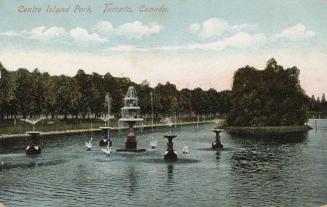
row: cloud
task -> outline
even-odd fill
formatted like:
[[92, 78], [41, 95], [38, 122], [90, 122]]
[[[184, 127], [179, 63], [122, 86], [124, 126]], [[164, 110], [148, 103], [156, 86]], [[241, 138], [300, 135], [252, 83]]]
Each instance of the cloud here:
[[138, 21], [130, 22], [122, 24], [116, 27], [114, 27], [112, 23], [108, 21], [100, 21], [95, 25], [93, 29], [103, 36], [124, 36], [130, 38], [134, 38], [138, 39], [149, 36], [154, 34], [158, 34], [162, 30], [162, 26], [156, 23], [146, 24], [142, 22]]
[[132, 52], [137, 51], [147, 51], [150, 49], [146, 48], [141, 48], [137, 47], [134, 45], [121, 45], [117, 46], [111, 47], [107, 49], [105, 49], [109, 51], [120, 52], [130, 52], [134, 51]]
[[84, 42], [89, 43], [102, 43], [107, 42], [107, 39], [103, 38], [101, 38], [98, 34], [94, 33], [90, 33], [86, 30], [82, 28], [78, 27], [75, 28], [70, 31], [70, 33], [71, 37], [76, 41]]
[[285, 29], [280, 33], [274, 35], [273, 38], [274, 40], [282, 38], [285, 38], [289, 40], [295, 41], [297, 40], [311, 38], [315, 36], [316, 35], [315, 32], [311, 31], [308, 31], [304, 25], [300, 23], [299, 23], [295, 25], [287, 28]]
[[64, 28], [60, 27], [52, 26], [54, 27], [46, 28], [45, 26], [42, 26], [31, 29], [30, 31], [28, 31], [24, 30], [20, 32], [8, 31], [9, 32], [0, 33], [0, 35], [16, 37], [20, 37], [26, 39], [32, 39], [44, 41], [49, 40], [57, 39], [63, 37], [67, 35], [67, 33]]
[[98, 22], [94, 27], [94, 31], [95, 30], [100, 33], [103, 34], [107, 34], [113, 31], [114, 28], [113, 27], [112, 23], [108, 21], [102, 21]]
[[100, 21], [91, 29], [93, 29], [92, 33], [91, 31], [81, 27], [76, 27], [67, 32], [63, 27], [52, 26], [48, 28], [44, 26], [36, 27], [28, 31], [24, 30], [17, 32], [13, 31], [9, 31], [0, 33], [0, 36], [17, 37], [25, 39], [32, 39], [42, 41], [47, 41], [55, 39], [66, 38], [71, 38], [78, 42], [91, 43], [103, 43], [108, 41], [108, 36], [125, 36], [131, 38], [136, 38], [138, 39], [159, 33], [163, 27], [156, 23], [148, 24], [143, 23], [139, 21], [136, 21], [123, 24], [115, 28], [110, 21]]
[[231, 36], [218, 41], [207, 43], [192, 44], [182, 45], [166, 46], [156, 47], [144, 48], [138, 47], [134, 45], [123, 45], [109, 48], [106, 50], [113, 51], [126, 52], [137, 51], [148, 52], [156, 50], [166, 51], [173, 50], [198, 50], [217, 51], [221, 51], [228, 48], [236, 48], [241, 49], [258, 47], [265, 44], [268, 40], [266, 36], [262, 33], [258, 34], [250, 34], [241, 32]]
[[192, 34], [197, 35], [201, 38], [204, 39], [221, 36], [223, 34], [228, 32], [231, 33], [240, 32], [246, 30], [251, 30], [256, 29], [257, 25], [244, 24], [236, 25], [230, 25], [226, 20], [217, 18], [211, 18], [206, 20], [201, 24], [197, 23], [193, 23], [189, 26], [188, 31], [188, 32]]
[[229, 30], [230, 29], [232, 31], [239, 32], [247, 30], [253, 30], [257, 28], [259, 26], [255, 24], [250, 24], [242, 23], [244, 24], [230, 26]]
[[201, 25], [197, 23], [194, 23], [190, 25], [188, 29], [188, 32], [192, 34], [195, 34], [200, 30], [201, 26]]
[[100, 37], [98, 34], [94, 33], [90, 33], [85, 29], [78, 27], [74, 28], [68, 33], [64, 28], [55, 26], [47, 28], [44, 26], [39, 26], [41, 27], [36, 27], [32, 29], [29, 31], [24, 30], [19, 32], [10, 31], [2, 33], [0, 33], [0, 35], [14, 37], [18, 37], [26, 39], [32, 39], [42, 41], [46, 41], [63, 38], [71, 38], [75, 40], [76, 41], [82, 42], [97, 43], [102, 43], [108, 41], [105, 39]]
[[227, 48], [242, 48], [240, 49], [255, 47], [261, 46], [267, 42], [267, 39], [265, 35], [261, 33], [252, 35], [247, 33], [242, 32], [234, 35], [230, 37], [225, 38], [225, 39], [209, 43], [193, 44], [192, 44], [188, 46], [190, 49], [194, 49], [209, 50], [219, 51], [223, 50]]
[[229, 26], [227, 21], [226, 21], [222, 19], [212, 18], [203, 22], [202, 27], [202, 29], [199, 35], [202, 38], [207, 38], [215, 36], [218, 36], [225, 32], [227, 30]]
[[9, 36], [10, 37], [21, 36], [21, 34], [13, 31], [6, 31], [8, 32], [4, 32], [0, 33], [1, 36]]
[[145, 24], [139, 21], [133, 21], [135, 22], [127, 23], [123, 24], [119, 26], [115, 29], [115, 34], [128, 37], [137, 38], [141, 38], [149, 36], [153, 34], [155, 34], [160, 33], [160, 32], [162, 28], [159, 24], [155, 23], [151, 24]]

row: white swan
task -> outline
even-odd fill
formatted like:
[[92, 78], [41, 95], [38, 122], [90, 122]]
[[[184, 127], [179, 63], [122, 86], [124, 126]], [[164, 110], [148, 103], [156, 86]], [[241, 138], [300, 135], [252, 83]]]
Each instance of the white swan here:
[[154, 139], [150, 140], [150, 147], [153, 149], [157, 147], [157, 140], [152, 140]]
[[189, 154], [190, 153], [189, 146], [186, 146], [184, 143], [184, 146], [182, 150], [182, 154]]
[[103, 152], [108, 156], [112, 155], [111, 154], [111, 150], [109, 145], [109, 141], [106, 149], [101, 149], [102, 151]]
[[85, 145], [85, 146], [88, 152], [89, 151], [92, 149], [92, 141], [93, 139], [92, 136], [88, 142], [86, 140]]

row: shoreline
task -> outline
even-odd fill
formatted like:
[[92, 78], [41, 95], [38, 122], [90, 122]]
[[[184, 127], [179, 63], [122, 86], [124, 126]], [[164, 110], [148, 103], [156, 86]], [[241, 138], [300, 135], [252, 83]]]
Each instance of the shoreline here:
[[236, 127], [230, 126], [228, 127], [224, 127], [222, 128], [228, 132], [237, 133], [253, 134], [254, 133], [283, 133], [302, 132], [307, 132], [312, 129], [313, 129], [311, 126], [307, 125], [295, 125], [291, 126], [273, 126], [253, 127]]
[[[94, 129], [78, 129], [58, 131], [53, 131], [43, 132], [38, 136], [41, 137], [50, 137], [62, 135], [72, 135], [84, 133], [97, 132], [101, 132], [101, 129], [97, 128], [92, 128]], [[31, 136], [27, 134], [3, 134], [1, 135], [0, 136], [0, 140], [15, 138], [28, 138]], [[177, 123], [176, 126], [180, 126], [201, 124], [212, 123], [217, 123], [213, 120], [209, 120], [211, 121], [191, 122], [187, 122]], [[114, 127], [110, 127], [110, 131], [126, 130], [129, 127], [120, 127], [122, 128]], [[168, 127], [168, 125], [166, 124], [155, 124], [154, 123], [153, 128], [159, 128]], [[153, 127], [150, 125], [145, 125], [143, 126], [136, 126], [133, 128], [138, 129], [142, 128], [144, 129], [148, 129]], [[175, 124], [173, 124], [174, 128]]]

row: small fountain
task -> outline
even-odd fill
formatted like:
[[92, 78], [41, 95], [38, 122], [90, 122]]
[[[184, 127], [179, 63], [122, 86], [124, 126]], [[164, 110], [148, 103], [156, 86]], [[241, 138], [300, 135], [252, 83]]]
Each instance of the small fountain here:
[[190, 153], [189, 146], [185, 145], [185, 143], [183, 143], [184, 146], [182, 150], [182, 154], [189, 154]]
[[142, 122], [144, 118], [141, 118], [139, 114], [140, 108], [138, 105], [138, 99], [135, 88], [132, 86], [130, 86], [124, 99], [124, 108], [123, 106], [121, 110], [122, 112], [122, 117], [117, 121], [122, 122], [124, 122], [128, 124], [128, 132], [127, 139], [125, 143], [125, 148], [123, 149], [117, 149], [117, 152], [144, 152], [147, 150], [143, 149], [137, 149], [137, 143], [133, 126], [137, 122]]
[[153, 107], [153, 94], [151, 91], [150, 95], [151, 99], [151, 136], [150, 145], [151, 149], [155, 149], [157, 146], [157, 140], [155, 140], [153, 136], [154, 130], [154, 114], [153, 110], [154, 112]]
[[215, 128], [212, 130], [216, 135], [216, 139], [213, 143], [212, 141], [212, 149], [214, 150], [223, 149], [223, 146], [221, 142], [219, 133], [223, 131], [217, 128]]
[[85, 142], [85, 147], [87, 151], [91, 151], [92, 147], [93, 147], [92, 142], [93, 138], [91, 136], [90, 140]]
[[105, 126], [99, 128], [102, 130], [102, 138], [99, 143], [100, 148], [101, 147], [104, 147], [109, 145], [109, 147], [112, 146], [112, 142], [109, 135], [109, 131], [110, 127], [109, 126], [110, 122], [109, 122], [111, 117], [110, 116], [110, 100], [109, 95], [107, 92], [105, 99], [105, 104], [107, 107], [107, 115], [103, 117], [101, 117], [101, 121], [102, 120], [105, 122]]
[[174, 151], [173, 146], [173, 142], [172, 140], [178, 136], [174, 135], [165, 135], [164, 137], [168, 139], [167, 145], [167, 149], [164, 155], [164, 160], [171, 161], [177, 161], [177, 153]]
[[173, 142], [172, 140], [177, 137], [177, 135], [173, 135], [172, 132], [172, 126], [173, 124], [169, 118], [166, 118], [165, 121], [170, 128], [170, 135], [165, 135], [164, 137], [168, 139], [167, 145], [167, 149], [164, 155], [164, 160], [169, 161], [177, 161], [177, 153], [174, 151], [173, 146]]
[[31, 145], [27, 146], [26, 149], [26, 154], [29, 155], [34, 155], [41, 154], [41, 149], [39, 141], [39, 135], [42, 133], [39, 131], [35, 131], [35, 125], [42, 120], [46, 119], [44, 118], [40, 118], [35, 120], [24, 119], [20, 119], [21, 121], [32, 124], [33, 126], [33, 131], [28, 131], [25, 133], [31, 136]]

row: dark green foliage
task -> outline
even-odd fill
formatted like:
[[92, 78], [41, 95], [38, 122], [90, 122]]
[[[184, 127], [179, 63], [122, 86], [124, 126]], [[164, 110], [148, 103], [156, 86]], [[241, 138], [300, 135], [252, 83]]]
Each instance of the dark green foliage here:
[[275, 59], [270, 59], [267, 63], [265, 70], [258, 70], [249, 66], [244, 67], [237, 70], [234, 75], [234, 81], [232, 90], [231, 109], [227, 121], [229, 125], [238, 126], [277, 126], [302, 125], [306, 120], [306, 110], [309, 105], [309, 98], [305, 94], [299, 83], [299, 70], [295, 67], [284, 69], [282, 66], [278, 65]]
[[14, 87], [14, 82], [10, 77], [10, 73], [5, 69], [1, 63], [0, 64], [0, 71], [1, 75], [0, 82], [0, 119], [3, 119], [5, 115], [9, 112], [10, 113], [15, 113], [16, 110], [17, 112], [17, 107], [15, 103], [15, 97], [13, 96], [15, 85]]
[[193, 90], [187, 89], [178, 90], [175, 85], [168, 82], [165, 84], [158, 84], [155, 88], [150, 87], [149, 82], [145, 81], [140, 84], [136, 84], [128, 78], [123, 78], [113, 77], [109, 72], [103, 76], [96, 73], [87, 74], [82, 70], [78, 70], [77, 74], [73, 77], [65, 76], [51, 76], [47, 73], [41, 73], [36, 68], [32, 73], [25, 69], [20, 69], [13, 72], [9, 72], [0, 64], [1, 75], [0, 84], [0, 119], [9, 118], [14, 118], [18, 115], [25, 118], [29, 117], [38, 116], [42, 114], [53, 119], [58, 115], [63, 115], [64, 120], [71, 116], [76, 119], [83, 118], [90, 118], [90, 113], [98, 117], [107, 111], [104, 100], [107, 93], [110, 93], [111, 103], [111, 113], [119, 118], [120, 114], [120, 110], [123, 105], [123, 100], [129, 86], [132, 85], [136, 88], [139, 98], [139, 104], [143, 115], [147, 116], [151, 114], [151, 92], [153, 95], [154, 114], [156, 118], [167, 116], [172, 116], [175, 114], [185, 116], [213, 116], [226, 114], [230, 107], [230, 102], [231, 92], [227, 91], [217, 92], [214, 88], [207, 91], [197, 88]]

